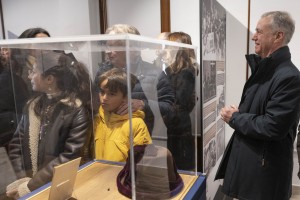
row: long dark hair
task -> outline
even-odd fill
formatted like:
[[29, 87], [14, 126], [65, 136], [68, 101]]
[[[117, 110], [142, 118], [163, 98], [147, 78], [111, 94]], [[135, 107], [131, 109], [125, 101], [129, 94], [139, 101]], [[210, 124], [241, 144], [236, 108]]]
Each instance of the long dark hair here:
[[20, 39], [23, 38], [35, 38], [37, 34], [42, 33], [46, 34], [49, 38], [50, 36], [50, 35], [48, 31], [42, 28], [38, 27], [36, 28], [31, 28], [27, 29], [23, 32], [21, 34], [18, 38]]
[[[50, 75], [54, 76], [57, 82], [57, 88], [63, 93], [55, 99], [56, 104], [62, 99], [67, 99], [70, 106], [75, 107], [77, 106], [77, 100], [80, 100], [83, 106], [89, 106], [90, 102], [91, 80], [87, 70], [83, 63], [78, 62], [74, 57], [73, 54], [66, 54], [62, 52], [46, 51], [42, 51], [38, 54], [37, 63], [42, 69], [42, 76], [46, 77]], [[40, 115], [44, 103], [47, 98], [46, 94], [37, 95], [39, 98], [34, 108], [35, 114]], [[37, 97], [33, 98], [36, 99]]]

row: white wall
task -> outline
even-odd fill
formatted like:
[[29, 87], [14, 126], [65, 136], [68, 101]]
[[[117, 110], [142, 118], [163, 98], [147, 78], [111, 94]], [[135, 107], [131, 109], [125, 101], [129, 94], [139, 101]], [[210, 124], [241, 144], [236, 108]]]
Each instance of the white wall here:
[[[193, 45], [200, 47], [200, 1], [198, 0], [188, 0], [190, 1], [182, 0], [171, 0], [170, 3], [170, 8], [171, 32], [179, 31], [183, 31], [191, 36]], [[197, 54], [197, 58], [199, 61], [200, 57], [200, 51], [198, 47]]]
[[[247, 64], [245, 58], [247, 51], [247, 18], [248, 20], [247, 11], [248, 5], [246, 1], [234, 0], [218, 0], [219, 3], [225, 8], [227, 12], [226, 31], [226, 89], [225, 104], [229, 105], [233, 104], [238, 105], [239, 103], [244, 84], [246, 80], [246, 72]], [[225, 139], [227, 144], [233, 132], [233, 129], [227, 125], [225, 127]]]
[[[98, 0], [50, 0], [52, 1], [44, 0], [28, 0], [24, 1], [20, 0], [2, 0], [5, 30], [6, 39], [16, 38], [26, 29], [34, 27], [41, 27], [45, 29], [50, 33], [51, 37], [84, 35], [99, 34], [100, 30], [99, 7]], [[93, 61], [97, 60], [87, 55], [83, 56], [83, 54], [76, 57], [83, 62]]]
[[[86, 1], [78, 0], [28, 0], [24, 1], [20, 0], [2, 0], [3, 11], [6, 33], [6, 39], [8, 30], [18, 36], [27, 28], [36, 27], [41, 27], [47, 29], [52, 36], [84, 35], [99, 33], [99, 23], [91, 25], [91, 22], [98, 22], [97, 17], [98, 17], [97, 13], [90, 15], [90, 7], [98, 9], [98, 0], [90, 0]], [[91, 10], [91, 12], [97, 12], [95, 10]]]
[[107, 3], [107, 11], [108, 15], [107, 17], [108, 23], [108, 27], [117, 24], [129, 24], [135, 26], [139, 31], [142, 35], [150, 37], [155, 37], [159, 34], [161, 29], [160, 20], [160, 0], [120, 0], [108, 0]]

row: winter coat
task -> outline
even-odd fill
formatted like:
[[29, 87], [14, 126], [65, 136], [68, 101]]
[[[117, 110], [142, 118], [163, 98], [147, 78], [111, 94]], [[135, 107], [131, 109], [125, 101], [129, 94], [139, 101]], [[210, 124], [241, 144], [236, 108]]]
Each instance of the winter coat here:
[[[99, 115], [96, 120], [95, 143], [95, 151], [96, 159], [100, 159], [121, 162], [125, 162], [128, 156], [128, 152], [130, 148], [130, 136], [129, 115], [118, 115], [114, 113], [105, 112], [101, 106], [99, 110]], [[152, 143], [151, 137], [145, 124], [143, 120], [144, 116], [143, 112], [138, 110], [132, 114], [132, 125], [133, 141], [133, 145], [139, 145], [148, 144]]]
[[1, 95], [0, 102], [0, 146], [6, 146], [13, 136], [17, 126], [18, 122], [21, 117], [23, 107], [28, 99], [29, 93], [27, 89], [26, 85], [23, 79], [15, 73], [11, 73], [11, 71], [6, 69], [0, 72], [0, 97]]
[[251, 68], [252, 74], [246, 83], [244, 87], [238, 112], [233, 113], [229, 125], [235, 130], [228, 144], [216, 175], [216, 179], [224, 178], [223, 188], [223, 192], [228, 195], [239, 199], [256, 200], [287, 200], [291, 197], [293, 162], [293, 145], [296, 135], [296, 129], [299, 121], [300, 87], [300, 74], [298, 70], [291, 61], [291, 57], [288, 46], [285, 46], [272, 53], [269, 57], [262, 59], [255, 55], [248, 55], [246, 57]]
[[30, 191], [31, 191], [51, 181], [53, 174], [53, 167], [79, 157], [86, 137], [89, 124], [89, 116], [87, 110], [82, 106], [80, 101], [76, 99], [76, 105], [71, 106], [69, 99], [61, 99], [59, 104], [54, 109], [52, 117], [48, 126], [43, 134], [40, 134], [43, 127], [41, 127], [41, 119], [35, 113], [33, 109], [36, 102], [36, 100], [32, 101], [23, 115], [12, 140], [9, 145], [9, 156], [15, 171], [18, 178], [29, 177], [31, 178], [27, 185]]
[[175, 95], [175, 109], [174, 116], [172, 120], [168, 129], [168, 148], [171, 152], [175, 160], [178, 169], [185, 170], [192, 170], [195, 166], [194, 160], [195, 154], [195, 138], [192, 134], [192, 124], [190, 116], [190, 113], [193, 109], [195, 105], [195, 69], [191, 68], [186, 68], [177, 73], [171, 73], [170, 68], [166, 68], [166, 72], [174, 89]]
[[[151, 108], [156, 108], [158, 103], [159, 110], [165, 123], [167, 124], [169, 123], [174, 111], [173, 105], [174, 101], [174, 92], [170, 83], [165, 73], [161, 69], [150, 63], [144, 62], [140, 58], [138, 62], [137, 71], [133, 74], [138, 77], [138, 82], [132, 90], [132, 99], [136, 99], [143, 100], [145, 107], [144, 106], [145, 119], [144, 120], [151, 135], [154, 125], [154, 115]], [[106, 62], [102, 63], [98, 70], [95, 80], [95, 86], [98, 87], [99, 85], [99, 77], [105, 72], [113, 68], [113, 64]]]

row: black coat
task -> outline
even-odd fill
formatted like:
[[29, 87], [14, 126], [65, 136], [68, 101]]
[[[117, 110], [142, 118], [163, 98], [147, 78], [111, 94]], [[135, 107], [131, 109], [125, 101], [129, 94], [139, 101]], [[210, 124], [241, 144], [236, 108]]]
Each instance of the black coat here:
[[29, 94], [26, 85], [24, 81], [21, 77], [14, 73], [9, 70], [4, 70], [0, 72], [0, 146], [6, 146], [11, 139], [15, 131], [22, 112], [23, 107], [28, 99]]
[[239, 108], [239, 112], [234, 113], [229, 123], [230, 126], [235, 130], [228, 144], [216, 175], [216, 179], [224, 178], [223, 192], [228, 195], [239, 199], [268, 200], [288, 200], [291, 194], [293, 163], [293, 145], [296, 135], [296, 130], [299, 119], [300, 91], [300, 75], [299, 70], [292, 64], [289, 48], [286, 46], [279, 49], [263, 60], [254, 55], [246, 56], [252, 72], [251, 76], [244, 86], [243, 92]]
[[[51, 121], [44, 134], [40, 134], [39, 117], [35, 117], [33, 109], [34, 100], [23, 115], [20, 123], [9, 146], [9, 156], [15, 171], [18, 178], [28, 177], [32, 177], [27, 186], [31, 191], [51, 181], [53, 174], [53, 167], [69, 161], [80, 156], [81, 151], [88, 133], [89, 122], [90, 122], [87, 110], [82, 106], [71, 107], [68, 101], [61, 100], [61, 101], [54, 109]], [[34, 175], [33, 159], [33, 153], [37, 154], [37, 171]], [[35, 146], [37, 142], [39, 146]], [[37, 132], [32, 130], [38, 130]]]
[[178, 169], [183, 170], [192, 170], [195, 166], [195, 144], [195, 138], [192, 133], [192, 122], [190, 117], [190, 113], [193, 109], [195, 105], [195, 68], [186, 68], [176, 73], [172, 73], [170, 68], [166, 68], [166, 72], [174, 89], [175, 95], [175, 110], [173, 119], [172, 119], [168, 128], [168, 143], [167, 141], [168, 148], [171, 152], [176, 163]]

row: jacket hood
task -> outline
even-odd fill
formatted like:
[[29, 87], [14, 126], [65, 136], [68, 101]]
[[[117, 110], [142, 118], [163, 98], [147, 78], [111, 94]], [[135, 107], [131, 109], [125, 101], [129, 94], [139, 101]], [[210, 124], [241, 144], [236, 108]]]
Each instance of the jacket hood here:
[[[120, 122], [123, 121], [129, 120], [129, 114], [123, 115], [119, 115], [114, 113], [110, 113], [106, 111], [103, 110], [102, 106], [100, 106], [99, 111], [100, 118], [104, 123], [108, 125], [112, 125]], [[132, 113], [132, 118], [139, 118], [144, 119], [145, 115], [143, 111], [139, 110], [137, 111]]]

